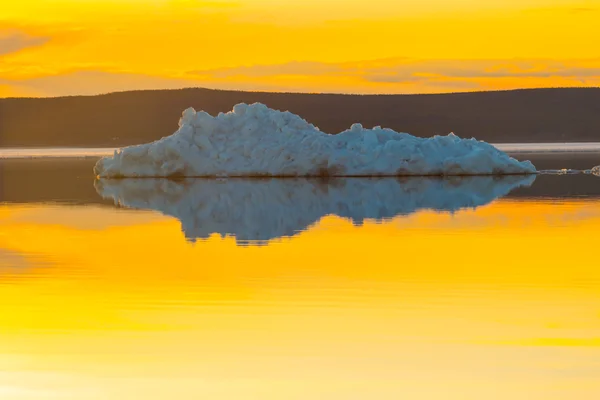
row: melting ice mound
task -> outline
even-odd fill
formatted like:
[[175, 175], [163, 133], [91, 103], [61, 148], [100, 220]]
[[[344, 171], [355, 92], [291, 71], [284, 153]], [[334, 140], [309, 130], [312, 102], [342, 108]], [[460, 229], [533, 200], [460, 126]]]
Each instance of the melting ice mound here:
[[190, 108], [184, 111], [177, 132], [152, 143], [127, 147], [115, 152], [113, 156], [100, 160], [95, 167], [96, 175], [105, 178], [132, 177], [171, 177], [327, 176], [379, 176], [524, 174], [535, 173], [535, 168], [529, 161], [520, 162], [487, 143], [473, 139], [462, 139], [452, 134], [424, 139], [382, 128], [366, 129], [356, 123], [349, 129], [333, 136], [323, 132], [295, 114], [270, 109], [259, 103], [253, 105], [239, 104], [230, 112], [214, 117], [205, 112]]
[[233, 235], [241, 243], [248, 241], [265, 241], [275, 238], [290, 236], [306, 229], [324, 216], [332, 214], [351, 219], [355, 224], [361, 224], [366, 220], [379, 221], [413, 213], [424, 209], [452, 212], [465, 208], [473, 208], [484, 205], [520, 186], [530, 186], [535, 179], [535, 175], [523, 176], [430, 178], [410, 178], [392, 179], [378, 178], [284, 179], [186, 179], [180, 180], [148, 179], [96, 180], [96, 189], [101, 196], [112, 199], [117, 204], [132, 208], [155, 210], [181, 220], [183, 233], [190, 240], [206, 238], [215, 233], [225, 236]]

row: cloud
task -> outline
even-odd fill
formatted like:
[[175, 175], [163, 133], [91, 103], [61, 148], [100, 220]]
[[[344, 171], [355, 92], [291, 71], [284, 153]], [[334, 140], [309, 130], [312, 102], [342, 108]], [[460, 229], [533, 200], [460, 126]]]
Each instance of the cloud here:
[[443, 78], [455, 78], [459, 79], [472, 78], [498, 78], [509, 77], [532, 78], [558, 77], [581, 78], [600, 76], [600, 60], [593, 60], [587, 62], [590, 66], [582, 66], [577, 62], [564, 63], [552, 60], [430, 60], [389, 59], [347, 63], [292, 62], [275, 65], [262, 65], [246, 66], [198, 71], [189, 71], [190, 75], [207, 79], [254, 78], [262, 78], [293, 75], [298, 76], [317, 77], [338, 76], [359, 77], [369, 82], [382, 83], [407, 83], [432, 80]]
[[19, 80], [0, 80], [0, 83], [10, 88], [13, 93], [21, 93], [25, 96], [39, 97], [56, 96], [89, 95], [131, 90], [174, 89], [197, 86], [197, 82], [192, 80], [158, 77], [139, 74], [106, 72], [94, 70], [68, 72], [55, 75]]
[[224, 78], [229, 78], [238, 76], [251, 77], [262, 77], [288, 75], [323, 75], [341, 72], [341, 66], [336, 64], [331, 64], [318, 62], [302, 61], [292, 61], [287, 63], [271, 65], [262, 65], [244, 66], [205, 70], [189, 71], [188, 74], [199, 77]]
[[33, 37], [17, 31], [0, 31], [0, 56], [18, 52], [24, 49], [42, 45], [49, 41], [50, 37]]
[[329, 63], [296, 61], [274, 65], [256, 65], [194, 71], [190, 71], [179, 77], [164, 77], [122, 72], [106, 72], [102, 66], [90, 67], [85, 70], [74, 70], [28, 79], [0, 79], [0, 97], [17, 96], [40, 97], [78, 95], [93, 95], [111, 92], [131, 90], [174, 89], [192, 87], [203, 87], [219, 89], [298, 92], [357, 93], [424, 93], [523, 88], [528, 87], [592, 86], [600, 84], [600, 59], [564, 61], [538, 59], [522, 60], [415, 60], [400, 58], [368, 61], [340, 63]]
[[552, 60], [419, 60], [397, 61], [391, 60], [386, 64], [379, 63], [375, 66], [364, 63], [359, 67], [347, 63], [343, 69], [361, 75], [366, 81], [382, 83], [407, 83], [411, 82], [441, 79], [453, 79], [457, 80], [466, 79], [499, 78], [509, 77], [514, 78], [575, 78], [600, 77], [600, 60], [588, 60], [565, 63]]
[[479, 90], [489, 90], [497, 88], [545, 87], [560, 86], [589, 86], [600, 80], [600, 60], [583, 60], [561, 61], [545, 59], [447, 60], [416, 60], [403, 58], [340, 63], [296, 62], [265, 66], [260, 65], [201, 71], [196, 71], [203, 79], [223, 81], [230, 79], [248, 81], [263, 82], [280, 77], [297, 78], [298, 90], [302, 91], [303, 82], [322, 82], [324, 92], [329, 90], [324, 88], [333, 81], [346, 79], [349, 85], [345, 92], [378, 93], [420, 93]]

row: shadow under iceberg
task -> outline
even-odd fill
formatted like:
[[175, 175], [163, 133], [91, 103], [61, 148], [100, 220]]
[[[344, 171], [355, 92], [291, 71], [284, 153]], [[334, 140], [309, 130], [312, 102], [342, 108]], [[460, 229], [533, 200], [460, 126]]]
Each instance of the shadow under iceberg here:
[[535, 180], [535, 175], [525, 176], [430, 178], [343, 178], [327, 179], [184, 179], [180, 180], [144, 179], [97, 180], [95, 184], [97, 192], [106, 199], [111, 199], [118, 205], [130, 208], [155, 210], [180, 220], [187, 240], [205, 239], [216, 233], [222, 236], [234, 236], [239, 244], [260, 244], [276, 238], [292, 236], [306, 229], [326, 215], [335, 215], [352, 220], [354, 224], [360, 225], [366, 220], [381, 221], [400, 215], [406, 215], [422, 210], [432, 210], [442, 212], [454, 212], [462, 209], [483, 206], [519, 187], [530, 186]]

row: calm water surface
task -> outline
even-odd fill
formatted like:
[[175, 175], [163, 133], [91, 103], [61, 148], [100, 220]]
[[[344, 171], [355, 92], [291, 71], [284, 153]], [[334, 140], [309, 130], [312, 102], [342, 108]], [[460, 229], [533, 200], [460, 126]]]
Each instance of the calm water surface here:
[[133, 180], [94, 182], [91, 172], [93, 160], [45, 161], [4, 160], [0, 166], [0, 398], [5, 399], [445, 399], [600, 399], [600, 270], [596, 252], [600, 222], [600, 178], [588, 175], [456, 179], [210, 180]]

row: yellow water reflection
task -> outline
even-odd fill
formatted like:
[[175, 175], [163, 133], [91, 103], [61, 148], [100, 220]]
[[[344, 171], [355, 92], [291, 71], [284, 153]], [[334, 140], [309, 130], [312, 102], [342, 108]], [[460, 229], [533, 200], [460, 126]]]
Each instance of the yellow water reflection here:
[[2, 399], [260, 399], [597, 399], [600, 395], [600, 273], [594, 251], [600, 220], [600, 203], [589, 201], [535, 201], [500, 201], [473, 211], [462, 211], [454, 215], [423, 212], [379, 224], [368, 223], [359, 228], [337, 217], [328, 217], [298, 236], [277, 240], [264, 247], [239, 247], [233, 238], [214, 238], [191, 245], [184, 240], [179, 221], [150, 213], [100, 207], [0, 206], [0, 249], [28, 260], [17, 269], [0, 267], [0, 395]]

